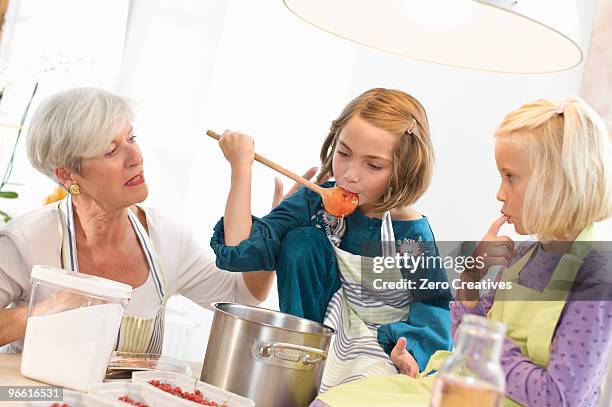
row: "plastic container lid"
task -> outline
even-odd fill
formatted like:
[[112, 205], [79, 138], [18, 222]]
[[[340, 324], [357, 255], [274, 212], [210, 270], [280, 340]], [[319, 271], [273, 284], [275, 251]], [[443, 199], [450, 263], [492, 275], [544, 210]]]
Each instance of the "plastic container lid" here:
[[133, 288], [129, 285], [101, 277], [84, 274], [44, 265], [35, 265], [32, 269], [31, 278], [37, 280], [78, 290], [92, 295], [108, 297], [119, 299], [129, 299]]

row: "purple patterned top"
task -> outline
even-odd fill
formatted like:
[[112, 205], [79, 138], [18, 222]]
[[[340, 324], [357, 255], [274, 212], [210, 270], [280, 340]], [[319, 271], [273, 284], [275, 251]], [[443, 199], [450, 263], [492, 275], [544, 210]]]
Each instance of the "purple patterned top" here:
[[[517, 344], [510, 339], [505, 339], [501, 359], [501, 363], [506, 375], [507, 395], [522, 405], [543, 407], [576, 406], [585, 407], [597, 405], [603, 377], [606, 371], [607, 354], [611, 347], [612, 337], [612, 263], [609, 253], [591, 252], [584, 260], [560, 318], [553, 338], [548, 368], [541, 368], [522, 354]], [[540, 291], [544, 289], [562, 255], [541, 250], [536, 251], [519, 275], [519, 284]], [[492, 305], [495, 292], [490, 292], [473, 308], [465, 307], [459, 300], [451, 302], [452, 333], [454, 338], [463, 313], [486, 315]], [[517, 245], [516, 254], [512, 261], [516, 261], [527, 252], [532, 241]], [[309, 407], [330, 407], [320, 400], [315, 400]], [[502, 273], [498, 273], [497, 280], [501, 278]]]
[[[561, 315], [553, 338], [549, 363], [547, 368], [541, 368], [526, 357], [522, 355], [517, 344], [506, 337], [501, 358], [501, 363], [506, 375], [506, 394], [519, 403], [529, 406], [596, 406], [599, 398], [600, 388], [606, 369], [607, 354], [612, 338], [612, 299], [609, 293], [612, 274], [610, 265], [601, 253], [592, 251], [585, 259], [579, 271], [567, 302]], [[562, 255], [538, 249], [527, 263], [519, 276], [519, 283], [524, 286], [541, 291], [547, 284]], [[495, 293], [491, 292], [474, 308], [468, 308], [459, 301], [451, 302], [452, 332], [454, 337], [463, 313], [485, 315], [491, 307]], [[518, 245], [513, 262], [518, 260], [529, 248], [528, 244]]]

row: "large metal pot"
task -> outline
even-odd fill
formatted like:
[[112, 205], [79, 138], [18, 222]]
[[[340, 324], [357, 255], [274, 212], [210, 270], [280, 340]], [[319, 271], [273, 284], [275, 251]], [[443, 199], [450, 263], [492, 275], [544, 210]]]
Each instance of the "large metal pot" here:
[[319, 323], [279, 312], [257, 307], [228, 303], [213, 303], [214, 316], [200, 380], [254, 400], [258, 407], [277, 406], [281, 407], [306, 406], [316, 397], [321, 380], [333, 329]]

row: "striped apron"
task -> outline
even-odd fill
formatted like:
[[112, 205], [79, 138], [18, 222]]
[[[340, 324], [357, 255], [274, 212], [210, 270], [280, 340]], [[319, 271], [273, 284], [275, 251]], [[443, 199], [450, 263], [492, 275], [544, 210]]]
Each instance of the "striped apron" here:
[[[352, 254], [342, 250], [332, 244], [337, 257], [341, 283], [341, 287], [333, 296], [327, 308], [324, 323], [337, 331], [330, 346], [320, 391], [323, 392], [334, 386], [371, 376], [397, 374], [398, 370], [377, 340], [377, 328], [382, 325], [407, 319], [412, 298], [408, 290], [371, 290], [362, 284], [362, 270], [372, 270], [373, 264], [372, 258]], [[396, 252], [390, 213], [388, 211], [384, 214], [381, 226], [382, 257], [395, 256]], [[387, 281], [400, 281], [402, 277], [400, 270], [394, 267], [379, 275]]]
[[[127, 352], [161, 354], [163, 341], [165, 308], [168, 296], [166, 277], [154, 246], [146, 230], [132, 211], [128, 209], [128, 217], [135, 231], [148, 263], [150, 276], [153, 280], [160, 304], [155, 313], [146, 318], [137, 317], [124, 314], [115, 347], [116, 351]], [[61, 221], [61, 229], [60, 233], [62, 237], [61, 258], [61, 267], [75, 272], [79, 272], [76, 243], [76, 235], [72, 199], [70, 194], [58, 204]]]

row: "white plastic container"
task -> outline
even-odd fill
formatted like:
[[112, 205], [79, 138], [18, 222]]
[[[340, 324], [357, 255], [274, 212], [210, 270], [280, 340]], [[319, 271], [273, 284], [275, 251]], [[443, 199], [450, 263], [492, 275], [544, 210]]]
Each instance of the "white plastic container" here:
[[84, 393], [72, 391], [65, 389], [63, 391], [63, 400], [55, 402], [49, 401], [31, 401], [26, 404], [27, 407], [48, 407], [52, 406], [56, 403], [60, 406], [65, 404], [71, 407], [127, 407], [128, 405], [118, 401], [115, 403]]
[[111, 280], [47, 266], [34, 266], [32, 272], [32, 288], [22, 358], [21, 371], [23, 375], [39, 381], [76, 390], [87, 391], [90, 385], [103, 382], [108, 363], [117, 338], [123, 313], [131, 294], [131, 286]]
[[173, 387], [179, 386], [183, 391], [187, 391], [193, 393], [197, 389], [209, 400], [228, 407], [255, 407], [254, 401], [212, 385], [190, 377], [176, 373], [161, 371], [142, 371], [132, 373], [132, 382], [147, 385], [153, 390], [171, 396], [172, 406], [183, 407], [194, 407], [201, 405], [189, 400], [180, 398], [164, 391], [148, 383], [151, 380], [157, 380], [163, 383], [169, 384]]
[[[156, 392], [154, 388], [146, 384], [127, 382], [115, 382], [111, 383], [104, 383], [91, 386], [90, 391], [87, 396], [89, 397], [89, 405], [93, 407], [98, 407], [91, 401], [97, 401], [121, 407], [128, 407], [130, 404], [119, 400], [120, 397], [127, 396], [133, 401], [142, 403], [149, 407], [162, 407], [175, 406], [174, 402], [175, 400], [174, 396], [168, 394]], [[99, 407], [104, 407], [101, 403]]]

